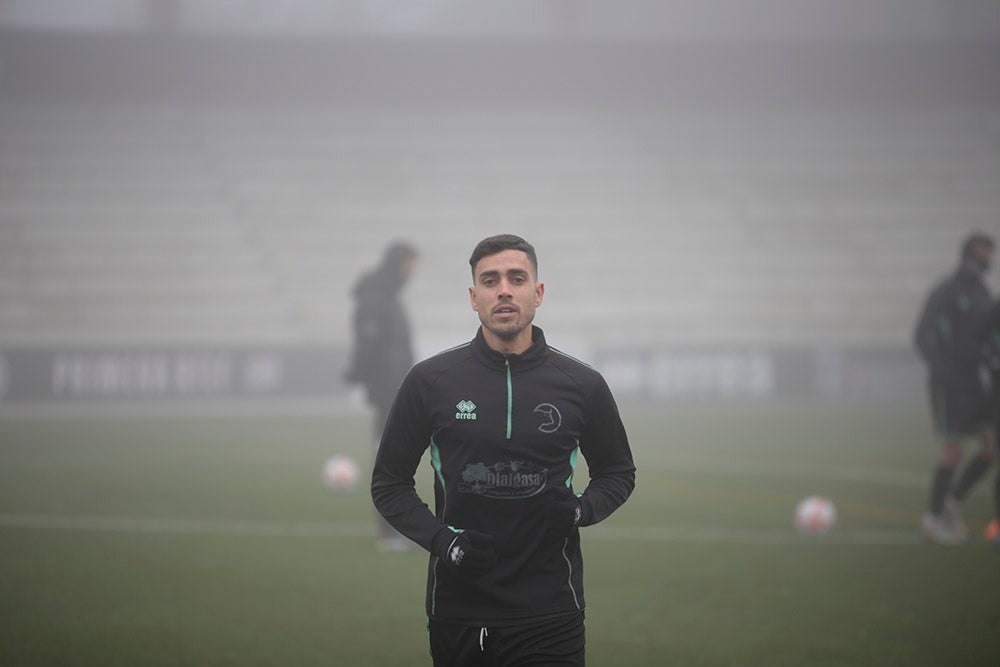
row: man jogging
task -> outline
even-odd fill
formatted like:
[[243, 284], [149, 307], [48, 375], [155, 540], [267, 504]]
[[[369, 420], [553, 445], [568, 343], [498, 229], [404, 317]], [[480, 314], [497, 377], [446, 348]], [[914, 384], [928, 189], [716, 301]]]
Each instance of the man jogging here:
[[[393, 404], [376, 458], [371, 490], [376, 509], [400, 532], [430, 552], [426, 600], [431, 653], [435, 665], [507, 665], [511, 664], [584, 665], [584, 590], [579, 528], [602, 521], [624, 503], [634, 488], [635, 469], [627, 436], [608, 386], [599, 372], [547, 345], [544, 333], [531, 323], [544, 295], [544, 284], [538, 281], [535, 249], [521, 237], [501, 234], [481, 241], [470, 258], [474, 284], [469, 290], [472, 307], [482, 323], [473, 340], [417, 364], [405, 378]], [[414, 491], [414, 472], [428, 447], [434, 472], [434, 513]], [[574, 492], [574, 475], [579, 453], [586, 459], [591, 477], [582, 493]]]

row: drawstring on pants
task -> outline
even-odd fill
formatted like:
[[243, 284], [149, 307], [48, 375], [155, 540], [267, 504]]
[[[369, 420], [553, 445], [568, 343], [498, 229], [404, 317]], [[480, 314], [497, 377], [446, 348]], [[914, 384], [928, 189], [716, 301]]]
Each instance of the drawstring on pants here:
[[488, 631], [486, 627], [481, 627], [480, 634], [480, 646], [481, 652], [485, 652], [485, 640], [488, 635]]

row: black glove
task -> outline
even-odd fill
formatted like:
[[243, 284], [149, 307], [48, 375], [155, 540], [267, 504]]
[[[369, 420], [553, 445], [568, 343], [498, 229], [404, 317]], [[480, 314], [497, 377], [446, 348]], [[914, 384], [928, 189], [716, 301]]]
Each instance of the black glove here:
[[450, 570], [468, 579], [479, 579], [493, 570], [497, 561], [493, 536], [478, 531], [466, 530], [457, 533], [448, 527], [438, 532], [433, 543], [433, 551]]
[[564, 490], [560, 490], [558, 497], [546, 506], [546, 517], [549, 533], [559, 538], [569, 537], [580, 524], [582, 517], [582, 505], [578, 497], [568, 488], [564, 488]]

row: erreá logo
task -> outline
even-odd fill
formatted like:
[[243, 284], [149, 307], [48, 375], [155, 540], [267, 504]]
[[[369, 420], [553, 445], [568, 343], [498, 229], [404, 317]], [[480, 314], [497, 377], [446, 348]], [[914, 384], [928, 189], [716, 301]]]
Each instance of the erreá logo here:
[[461, 400], [455, 405], [458, 410], [455, 415], [455, 419], [460, 420], [476, 420], [477, 416], [474, 412], [477, 406], [472, 401], [466, 400]]

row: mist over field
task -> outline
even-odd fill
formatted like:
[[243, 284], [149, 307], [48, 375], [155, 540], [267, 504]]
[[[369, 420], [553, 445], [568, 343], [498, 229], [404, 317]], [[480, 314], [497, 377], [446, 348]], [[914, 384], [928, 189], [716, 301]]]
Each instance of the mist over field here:
[[[964, 513], [974, 539], [950, 550], [923, 543], [919, 528], [938, 447], [912, 332], [928, 290], [955, 269], [967, 234], [1000, 232], [1000, 11], [992, 0], [791, 0], [467, 2], [454, 1], [0, 0], [0, 664], [331, 664], [420, 664], [427, 654], [423, 597], [426, 553], [377, 554], [368, 484], [372, 456], [371, 409], [344, 377], [350, 352], [354, 287], [394, 240], [407, 240], [419, 253], [416, 271], [401, 292], [418, 360], [470, 340], [480, 324], [470, 305], [469, 253], [483, 237], [509, 231], [535, 244], [546, 295], [535, 320], [550, 344], [598, 368], [622, 409], [638, 468], [637, 492], [616, 515], [584, 533], [588, 594], [588, 653], [592, 664], [996, 664], [996, 555], [979, 537], [993, 514], [993, 469], [970, 496]], [[791, 523], [796, 503], [813, 494], [833, 499], [838, 521], [823, 539], [803, 538]], [[323, 487], [322, 466], [332, 455], [346, 455], [362, 469], [358, 484], [344, 493]], [[430, 495], [430, 464], [417, 484]], [[985, 277], [995, 294], [1000, 270]]]

